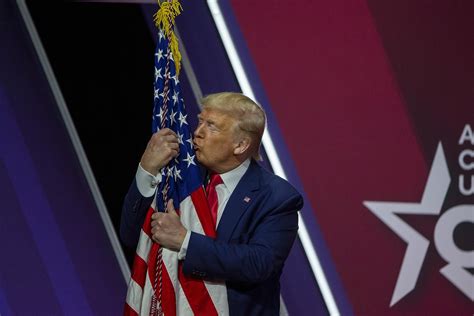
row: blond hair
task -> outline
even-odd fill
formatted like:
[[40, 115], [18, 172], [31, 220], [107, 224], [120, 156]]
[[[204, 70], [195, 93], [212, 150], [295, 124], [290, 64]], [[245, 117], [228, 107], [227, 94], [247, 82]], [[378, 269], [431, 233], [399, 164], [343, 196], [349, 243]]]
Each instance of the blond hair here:
[[252, 139], [251, 146], [252, 157], [257, 160], [262, 160], [259, 152], [261, 144], [261, 140], [265, 129], [266, 121], [266, 116], [261, 106], [246, 96], [240, 93], [230, 92], [222, 92], [205, 96], [201, 101], [202, 109], [216, 110], [230, 116], [237, 121], [236, 127], [242, 131]]

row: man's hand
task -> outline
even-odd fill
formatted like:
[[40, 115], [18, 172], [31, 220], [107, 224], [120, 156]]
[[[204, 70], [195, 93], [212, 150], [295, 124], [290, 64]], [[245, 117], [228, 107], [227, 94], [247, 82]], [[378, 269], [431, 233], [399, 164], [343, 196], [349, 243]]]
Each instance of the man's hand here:
[[167, 206], [167, 213], [161, 212], [155, 212], [152, 216], [151, 227], [152, 239], [159, 244], [164, 247], [170, 250], [175, 251], [179, 251], [186, 235], [187, 231], [181, 223], [180, 219], [173, 206], [173, 200], [169, 200]]
[[157, 175], [160, 169], [164, 167], [170, 160], [176, 157], [179, 153], [179, 141], [177, 136], [172, 130], [165, 128], [153, 134], [141, 158], [140, 163], [143, 169], [154, 175]]

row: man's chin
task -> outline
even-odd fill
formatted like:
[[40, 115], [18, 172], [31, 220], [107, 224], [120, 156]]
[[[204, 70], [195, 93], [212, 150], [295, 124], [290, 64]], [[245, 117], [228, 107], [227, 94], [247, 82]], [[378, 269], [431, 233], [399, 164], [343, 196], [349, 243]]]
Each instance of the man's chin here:
[[204, 162], [202, 160], [201, 162], [202, 156], [202, 155], [200, 151], [199, 150], [195, 150], [196, 161], [197, 160], [202, 166]]
[[196, 159], [203, 168], [209, 169], [210, 167], [205, 158], [199, 151], [196, 151], [195, 156], [196, 154]]

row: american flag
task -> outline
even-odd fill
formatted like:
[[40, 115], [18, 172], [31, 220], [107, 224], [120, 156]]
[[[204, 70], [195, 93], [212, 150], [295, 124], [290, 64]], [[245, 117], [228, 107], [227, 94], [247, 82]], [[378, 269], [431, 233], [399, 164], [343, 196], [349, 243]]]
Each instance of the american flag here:
[[162, 170], [162, 180], [158, 188], [153, 202], [148, 212], [140, 234], [126, 300], [125, 315], [150, 315], [154, 314], [175, 315], [228, 315], [227, 291], [224, 283], [209, 282], [184, 276], [182, 269], [182, 262], [178, 262], [177, 253], [166, 249], [153, 242], [151, 238], [151, 215], [156, 211], [164, 211], [167, 200], [171, 198], [184, 226], [189, 230], [212, 237], [216, 234], [202, 184], [201, 175], [192, 145], [192, 138], [184, 102], [181, 95], [180, 86], [172, 53], [170, 49], [169, 40], [160, 29], [155, 56], [154, 105], [152, 126], [154, 132], [165, 127], [172, 129], [178, 136], [180, 145], [179, 155]]

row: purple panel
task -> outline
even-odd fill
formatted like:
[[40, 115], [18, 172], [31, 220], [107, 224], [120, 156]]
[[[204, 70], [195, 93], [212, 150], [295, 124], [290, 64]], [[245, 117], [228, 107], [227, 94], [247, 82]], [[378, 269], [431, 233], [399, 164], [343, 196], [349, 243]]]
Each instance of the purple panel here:
[[[68, 252], [49, 204], [38, 178], [34, 165], [19, 129], [6, 102], [0, 102], [0, 158], [6, 166], [6, 171], [12, 183], [13, 188], [17, 196], [20, 209], [24, 216], [34, 244], [38, 250], [43, 264], [47, 267], [47, 274], [51, 280], [52, 286], [64, 313], [70, 314], [74, 312], [81, 314], [91, 312]], [[9, 229], [15, 229], [14, 225]], [[26, 286], [25, 291], [30, 287]], [[12, 256], [17, 255], [13, 252]]]
[[[126, 285], [97, 208], [49, 86], [14, 1], [0, 1], [0, 24], [9, 25], [8, 30], [0, 27], [0, 43], [9, 49], [0, 49], [0, 153], [3, 169], [0, 179], [0, 199], [9, 204], [8, 213], [1, 212], [2, 241], [11, 241], [7, 253], [12, 258], [2, 259], [0, 286], [0, 314], [8, 314], [8, 310], [22, 314], [34, 314], [41, 311], [47, 314], [88, 315], [121, 315], [126, 292]], [[20, 260], [16, 267], [9, 263], [13, 260]]]
[[13, 313], [7, 301], [3, 291], [2, 289], [3, 287], [2, 283], [0, 281], [0, 311], [2, 311], [2, 315], [4, 316], [8, 316], [13, 315]]
[[[0, 314], [5, 315], [11, 314], [12, 310], [21, 315], [33, 314], [37, 311], [38, 305], [42, 307], [43, 312], [49, 314], [60, 314], [61, 310], [48, 275], [35, 242], [32, 238], [32, 234], [24, 217], [15, 190], [2, 160], [0, 158], [0, 188], [2, 188], [2, 210], [0, 224], [0, 248], [3, 254], [0, 264]], [[25, 304], [25, 291], [33, 294], [28, 296], [28, 304]], [[3, 293], [3, 289], [8, 290]]]

